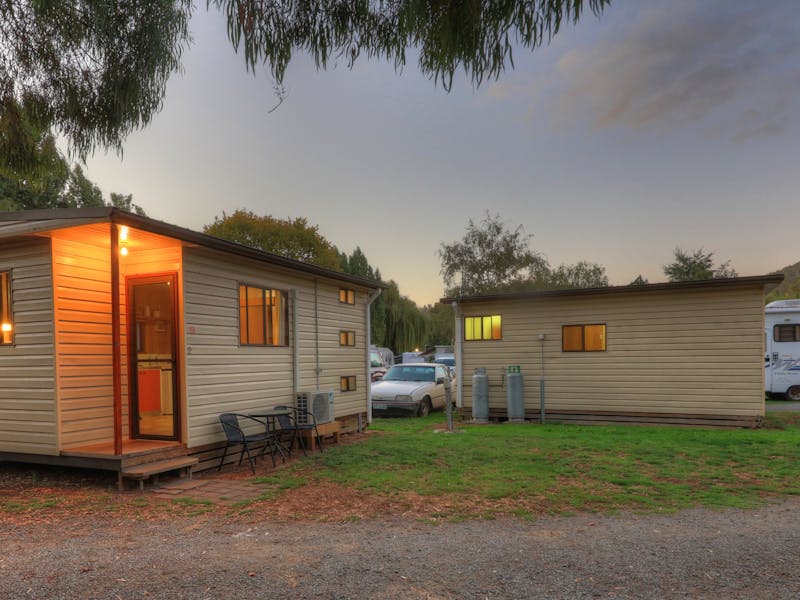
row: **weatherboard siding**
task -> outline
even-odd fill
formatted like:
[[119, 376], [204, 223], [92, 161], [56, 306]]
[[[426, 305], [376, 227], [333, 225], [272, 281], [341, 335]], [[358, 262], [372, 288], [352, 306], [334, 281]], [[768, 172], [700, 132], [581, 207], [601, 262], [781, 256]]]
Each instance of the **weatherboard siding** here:
[[[540, 333], [545, 334], [544, 351], [545, 406], [548, 410], [695, 415], [763, 416], [763, 289], [761, 284], [742, 288], [690, 289], [576, 296], [560, 296], [463, 303], [463, 316], [499, 314], [503, 319], [502, 341], [464, 341], [462, 362], [464, 407], [472, 407], [472, 375], [477, 367], [487, 367], [490, 409], [506, 410], [505, 373], [507, 365], [520, 365], [523, 374], [526, 410], [539, 411], [539, 382], [541, 374]], [[561, 352], [561, 325], [598, 324], [606, 324], [607, 352]]]
[[[73, 228], [53, 232], [53, 270], [55, 297], [56, 350], [61, 448], [66, 450], [94, 443], [108, 442], [113, 439], [113, 385], [109, 226], [105, 224]], [[128, 368], [126, 289], [126, 277], [180, 271], [180, 244], [174, 240], [135, 230], [129, 230], [130, 254], [119, 257], [120, 340], [121, 354], [122, 438], [129, 437]]]
[[11, 272], [14, 345], [0, 347], [0, 369], [4, 373], [0, 380], [0, 451], [53, 455], [58, 454], [58, 442], [54, 360], [53, 303], [52, 274], [50, 264], [50, 244], [48, 239], [26, 239], [17, 241], [4, 241], [0, 249], [0, 270]]
[[109, 247], [81, 241], [80, 231], [68, 230], [53, 234], [53, 270], [55, 298], [56, 355], [61, 436], [61, 449], [67, 450], [79, 446], [113, 440], [113, 403], [111, 302]]
[[[300, 390], [335, 390], [336, 417], [366, 412], [366, 353], [365, 349], [366, 295], [365, 290], [357, 290], [356, 305], [339, 304], [338, 299], [339, 286], [337, 282], [242, 258], [236, 258], [203, 248], [185, 248], [183, 265], [187, 424], [189, 448], [224, 440], [217, 417], [222, 412], [250, 413], [279, 404], [294, 404], [293, 346], [299, 344], [299, 369]], [[287, 324], [291, 335], [288, 347], [239, 346], [238, 288], [240, 283], [287, 291], [296, 290], [298, 329], [291, 333], [291, 295]], [[341, 393], [338, 388], [340, 375], [356, 375], [359, 388], [354, 392]], [[339, 329], [356, 330], [356, 347], [339, 347]]]

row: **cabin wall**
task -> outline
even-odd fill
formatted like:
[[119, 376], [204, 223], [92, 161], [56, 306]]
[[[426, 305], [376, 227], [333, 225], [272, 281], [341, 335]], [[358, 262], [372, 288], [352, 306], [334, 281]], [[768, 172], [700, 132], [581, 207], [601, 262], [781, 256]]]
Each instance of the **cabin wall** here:
[[[463, 341], [462, 385], [464, 406], [468, 409], [472, 406], [472, 377], [477, 367], [486, 367], [489, 379], [489, 409], [504, 414], [506, 407], [505, 371], [508, 365], [519, 365], [523, 374], [526, 411], [537, 415], [540, 406], [539, 381], [542, 372], [539, 333], [545, 334], [544, 353], [545, 406], [548, 411], [573, 411], [586, 414], [609, 411], [629, 414], [720, 415], [735, 417], [758, 417], [764, 414], [763, 385], [763, 290], [761, 286], [709, 288], [571, 296], [558, 296], [461, 304], [463, 316], [502, 315], [502, 341]], [[607, 348], [606, 352], [562, 352], [562, 325], [606, 324]]]
[[[98, 240], [79, 230], [66, 230], [53, 233], [53, 266], [58, 376], [58, 395], [61, 429], [61, 449], [68, 450], [74, 447], [113, 440], [113, 408], [110, 261], [108, 239], [108, 226], [95, 230]], [[105, 244], [98, 243], [105, 236]]]
[[[188, 428], [188, 446], [195, 447], [224, 440], [217, 416], [224, 412], [249, 413], [280, 404], [294, 404], [294, 347], [298, 344], [300, 391], [334, 390], [337, 418], [367, 411], [366, 352], [366, 290], [356, 290], [356, 304], [352, 305], [339, 303], [339, 283], [286, 269], [198, 248], [184, 248], [185, 357]], [[289, 346], [244, 346], [239, 344], [239, 312], [238, 289], [240, 283], [296, 293], [298, 332], [291, 332], [291, 296], [287, 322], [291, 333]], [[340, 376], [355, 375], [357, 384], [356, 391], [340, 392]], [[339, 345], [339, 330], [355, 331], [355, 345], [343, 347]]]
[[0, 451], [35, 454], [54, 455], [58, 453], [57, 413], [56, 409], [52, 276], [50, 261], [50, 244], [48, 239], [27, 239], [15, 241], [4, 241], [0, 247], [0, 271], [11, 271], [14, 345], [0, 345], [0, 370], [4, 374], [0, 378]]
[[[62, 450], [113, 440], [113, 403], [109, 225], [103, 224], [59, 230], [52, 233], [56, 336], [56, 359], [58, 367], [58, 390]], [[130, 436], [130, 420], [128, 396], [128, 368], [126, 290], [126, 277], [139, 275], [180, 271], [180, 244], [176, 241], [132, 229], [127, 244], [131, 247], [128, 255], [119, 257], [120, 283], [120, 330], [122, 378], [122, 439]]]

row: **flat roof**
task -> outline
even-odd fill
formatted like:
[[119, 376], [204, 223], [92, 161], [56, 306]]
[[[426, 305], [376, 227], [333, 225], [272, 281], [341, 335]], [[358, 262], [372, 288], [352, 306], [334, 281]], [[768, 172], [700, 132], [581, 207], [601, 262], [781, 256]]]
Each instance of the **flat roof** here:
[[89, 208], [49, 209], [8, 212], [0, 212], [0, 239], [45, 232], [60, 229], [104, 222], [123, 225], [172, 238], [188, 243], [252, 259], [258, 261], [333, 279], [371, 289], [382, 289], [388, 287], [385, 283], [348, 274], [250, 247], [154, 219], [133, 214], [114, 207], [91, 207]]
[[713, 289], [731, 287], [741, 287], [758, 285], [773, 287], [782, 282], [785, 277], [782, 273], [764, 275], [675, 282], [665, 282], [649, 284], [565, 289], [522, 292], [516, 292], [448, 297], [441, 298], [439, 302], [444, 303], [458, 302], [462, 303], [520, 299], [530, 299], [552, 297], [636, 293], [644, 293], [660, 291], [691, 289]]

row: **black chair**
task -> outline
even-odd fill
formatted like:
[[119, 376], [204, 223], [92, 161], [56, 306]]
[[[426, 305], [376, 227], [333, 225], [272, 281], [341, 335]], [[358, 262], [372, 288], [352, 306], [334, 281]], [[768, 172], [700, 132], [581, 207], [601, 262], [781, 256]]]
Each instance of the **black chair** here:
[[305, 456], [307, 456], [306, 442], [302, 432], [309, 431], [313, 431], [321, 453], [323, 450], [322, 438], [319, 434], [313, 414], [303, 409], [287, 406], [276, 406], [275, 409], [287, 409], [293, 411], [293, 416], [285, 415], [277, 418], [282, 431], [292, 432], [290, 434], [286, 433], [285, 436], [291, 435], [290, 444], [289, 448], [293, 448], [296, 439], [299, 443]]
[[[234, 413], [219, 414], [219, 419], [226, 436], [227, 442], [218, 467], [218, 472], [222, 467], [230, 447], [241, 445], [242, 449], [238, 465], [240, 465], [246, 452], [253, 473], [255, 476], [254, 459], [250, 452], [251, 444], [265, 443], [260, 452], [261, 456], [266, 449], [274, 444], [273, 436], [269, 433], [265, 421], [246, 415]], [[251, 421], [259, 424], [263, 432], [254, 434], [247, 434], [241, 425], [240, 420], [247, 422]], [[275, 467], [274, 452], [271, 451], [272, 461]]]

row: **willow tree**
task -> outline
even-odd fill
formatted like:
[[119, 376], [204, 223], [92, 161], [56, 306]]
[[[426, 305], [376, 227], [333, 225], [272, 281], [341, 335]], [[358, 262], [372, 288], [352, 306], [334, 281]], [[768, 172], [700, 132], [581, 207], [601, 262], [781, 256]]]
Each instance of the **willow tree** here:
[[385, 336], [382, 342], [375, 340], [379, 345], [384, 345], [390, 348], [397, 354], [423, 347], [427, 343], [429, 331], [429, 320], [424, 312], [420, 310], [414, 302], [400, 293], [396, 282], [390, 281], [383, 294], [385, 302]]
[[[20, 101], [67, 139], [71, 149], [82, 159], [97, 147], [120, 151], [124, 140], [131, 131], [147, 125], [162, 107], [167, 79], [181, 68], [181, 56], [192, 41], [187, 27], [193, 10], [192, 0], [129, 0], [121, 3], [104, 0], [0, 0], [0, 110]], [[418, 57], [418, 70], [448, 91], [459, 70], [476, 86], [499, 75], [513, 63], [513, 48], [533, 49], [547, 41], [567, 23], [575, 23], [586, 10], [598, 15], [611, 0], [206, 0], [207, 7], [219, 10], [227, 21], [228, 36], [234, 48], [242, 51], [247, 68], [254, 72], [264, 65], [280, 88], [289, 62], [298, 53], [312, 55], [318, 68], [325, 69], [332, 60], [353, 65], [361, 57], [385, 60], [402, 72], [410, 53]]]

